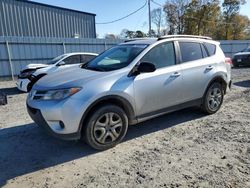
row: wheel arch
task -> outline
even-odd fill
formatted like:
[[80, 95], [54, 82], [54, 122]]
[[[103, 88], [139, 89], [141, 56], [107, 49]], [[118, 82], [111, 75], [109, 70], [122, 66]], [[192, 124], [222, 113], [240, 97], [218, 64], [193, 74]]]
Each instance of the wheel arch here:
[[224, 76], [218, 75], [216, 76], [212, 79], [210, 80], [203, 95], [204, 96], [209, 88], [213, 83], [217, 82], [221, 84], [225, 95], [226, 93], [227, 87], [227, 83], [223, 77]]
[[94, 111], [98, 108], [107, 104], [113, 104], [118, 106], [124, 110], [128, 118], [129, 124], [133, 124], [136, 123], [135, 112], [133, 107], [129, 101], [123, 97], [116, 95], [108, 95], [110, 96], [105, 96], [98, 99], [89, 106], [83, 115], [80, 122], [79, 130], [80, 134], [82, 132], [82, 128], [87, 119], [89, 118], [93, 111]]

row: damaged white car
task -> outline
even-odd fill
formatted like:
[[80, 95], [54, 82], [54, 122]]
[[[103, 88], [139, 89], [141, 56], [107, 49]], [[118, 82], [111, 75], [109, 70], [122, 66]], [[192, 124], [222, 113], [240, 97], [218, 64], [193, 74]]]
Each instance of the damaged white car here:
[[29, 92], [34, 84], [41, 78], [46, 75], [59, 71], [66, 69], [70, 69], [72, 68], [79, 67], [79, 64], [84, 64], [96, 57], [98, 54], [94, 53], [90, 53], [81, 52], [77, 53], [69, 53], [61, 55], [55, 58], [46, 64], [30, 64], [25, 67], [20, 73], [18, 76], [18, 80], [16, 84], [18, 89], [24, 92]]

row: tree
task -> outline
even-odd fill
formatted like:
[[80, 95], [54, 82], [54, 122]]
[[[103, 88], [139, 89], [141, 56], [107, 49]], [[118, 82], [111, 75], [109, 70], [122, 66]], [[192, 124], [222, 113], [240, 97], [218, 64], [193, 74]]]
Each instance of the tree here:
[[212, 35], [213, 31], [217, 28], [215, 28], [215, 23], [217, 22], [217, 18], [220, 17], [220, 9], [219, 0], [193, 0], [187, 7], [186, 14], [185, 12], [184, 18], [185, 28], [185, 32], [186, 34], [205, 35]]
[[232, 34], [230, 37], [230, 39], [237, 40], [241, 39], [245, 39], [247, 35], [247, 29], [249, 28], [250, 24], [250, 22], [247, 16], [237, 15], [236, 14], [232, 20], [233, 21]]
[[117, 36], [113, 34], [106, 34], [105, 37], [105, 39], [117, 39]]
[[135, 31], [132, 31], [127, 29], [123, 29], [120, 34], [120, 38], [141, 38], [146, 37], [146, 34], [143, 32], [139, 30]]
[[186, 9], [190, 2], [190, 0], [167, 0], [164, 6], [164, 9], [163, 9], [166, 15], [166, 22], [168, 23], [169, 29], [169, 34], [183, 34], [184, 32], [185, 23], [184, 22], [184, 16], [186, 12], [187, 9]]
[[[231, 28], [232, 30], [232, 22], [235, 16], [239, 14], [240, 6], [241, 4], [245, 4], [247, 2], [244, 0], [224, 0], [224, 2], [222, 4], [223, 10], [223, 14], [225, 25], [225, 39], [229, 39], [230, 31]], [[231, 27], [230, 25], [231, 24]]]
[[156, 30], [151, 29], [146, 35], [145, 33], [146, 37], [150, 37], [150, 38], [154, 37], [158, 37], [158, 36], [155, 31]]
[[146, 34], [143, 32], [139, 30], [138, 30], [135, 32], [133, 37], [136, 38], [141, 38], [146, 37]]
[[154, 9], [151, 13], [151, 20], [156, 26], [157, 30], [157, 34], [159, 37], [161, 33], [162, 17], [162, 9], [160, 8], [156, 8], [158, 9]]

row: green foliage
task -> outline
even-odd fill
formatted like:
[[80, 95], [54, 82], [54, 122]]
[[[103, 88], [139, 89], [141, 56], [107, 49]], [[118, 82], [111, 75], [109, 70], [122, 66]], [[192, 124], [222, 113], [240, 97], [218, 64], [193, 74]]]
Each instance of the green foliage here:
[[243, 39], [250, 35], [246, 31], [250, 25], [248, 17], [243, 16], [239, 14], [240, 6], [246, 2], [243, 0], [224, 0], [220, 8], [220, 0], [186, 0], [182, 1], [178, 0], [167, 0], [165, 4], [164, 9], [166, 21], [168, 25], [168, 34], [181, 34], [204, 35], [210, 36], [216, 39]]
[[133, 31], [126, 29], [124, 29], [121, 31], [120, 38], [142, 38], [147, 36], [145, 33], [139, 30], [135, 31]]

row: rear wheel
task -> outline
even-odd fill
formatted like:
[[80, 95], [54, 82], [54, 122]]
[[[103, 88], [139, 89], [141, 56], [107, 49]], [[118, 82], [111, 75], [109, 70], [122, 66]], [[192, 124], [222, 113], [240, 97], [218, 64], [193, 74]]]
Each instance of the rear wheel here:
[[209, 114], [213, 114], [217, 112], [220, 108], [223, 102], [224, 94], [223, 88], [221, 84], [217, 82], [215, 82], [211, 84], [207, 90], [205, 95], [203, 99], [203, 101], [202, 108], [205, 113]]
[[83, 135], [86, 142], [92, 147], [98, 150], [105, 150], [113, 147], [122, 141], [122, 140], [126, 134], [128, 126], [128, 120], [127, 116], [123, 110], [119, 107], [114, 105], [108, 105], [101, 107], [95, 111], [87, 121], [87, 123], [84, 127], [84, 133]]

